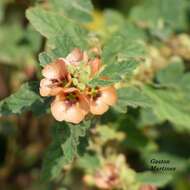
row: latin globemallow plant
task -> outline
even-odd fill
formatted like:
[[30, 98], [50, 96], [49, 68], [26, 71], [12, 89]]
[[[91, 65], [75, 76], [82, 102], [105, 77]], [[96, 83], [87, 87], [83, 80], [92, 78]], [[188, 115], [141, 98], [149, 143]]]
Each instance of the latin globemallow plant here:
[[115, 104], [117, 100], [116, 90], [114, 86], [98, 87], [99, 86], [93, 87], [89, 86], [88, 83], [101, 69], [101, 60], [95, 48], [89, 51], [95, 55], [91, 59], [87, 52], [82, 52], [79, 48], [75, 48], [66, 58], [61, 58], [54, 60], [54, 62], [46, 65], [42, 71], [43, 78], [40, 83], [40, 93], [42, 97], [49, 96], [55, 97], [54, 98], [51, 104], [51, 112], [54, 117], [57, 121], [65, 121], [77, 124], [84, 120], [85, 116], [90, 113], [94, 115], [101, 115], [107, 111], [109, 107]]

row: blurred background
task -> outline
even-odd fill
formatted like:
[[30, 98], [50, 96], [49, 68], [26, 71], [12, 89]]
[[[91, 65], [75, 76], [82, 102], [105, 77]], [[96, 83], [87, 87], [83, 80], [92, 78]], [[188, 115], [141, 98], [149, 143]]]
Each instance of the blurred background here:
[[[182, 1], [178, 0], [170, 1], [168, 8], [164, 3], [164, 19], [168, 12], [169, 21], [173, 24], [171, 28], [167, 27], [163, 28], [161, 23], [151, 19], [150, 24], [148, 29], [145, 22], [140, 22], [140, 18], [144, 18], [148, 23], [150, 18], [156, 18], [154, 14], [158, 8], [153, 2], [148, 4], [142, 0], [92, 0], [95, 7], [94, 16], [94, 21], [88, 26], [92, 29], [101, 33], [103, 30], [101, 27], [105, 14], [108, 21], [108, 25], [121, 24], [126, 25], [126, 28], [133, 28], [130, 23], [135, 23], [134, 27], [139, 27], [138, 32], [134, 34], [145, 43], [150, 54], [150, 58], [153, 63], [153, 68], [148, 66], [139, 69], [140, 71], [136, 75], [135, 80], [144, 83], [150, 80], [154, 80], [158, 70], [166, 66], [171, 58], [178, 56], [185, 66], [185, 72], [189, 72], [190, 66], [190, 24], [189, 20], [190, 10], [190, 2], [183, 0], [186, 4], [184, 9], [179, 9], [175, 7], [182, 7]], [[132, 169], [137, 172], [146, 171], [147, 167], [147, 156], [146, 152], [153, 154], [155, 158], [162, 158], [166, 155], [173, 160], [179, 169], [172, 178], [162, 185], [159, 189], [168, 190], [190, 190], [190, 130], [181, 130], [180, 127], [165, 121], [161, 121], [146, 110], [141, 110], [137, 108], [129, 108], [127, 114], [122, 116], [110, 111], [102, 118], [101, 125], [107, 125], [108, 121], [117, 127], [112, 131], [97, 131], [100, 139], [113, 138], [118, 143], [115, 149], [126, 157], [127, 162]], [[0, 117], [0, 190], [39, 190], [56, 189], [56, 185], [43, 183], [40, 180], [40, 170], [44, 152], [51, 140], [50, 132], [53, 121], [49, 115], [43, 116], [28, 112], [18, 116], [14, 116]], [[0, 0], [0, 99], [7, 97], [18, 89], [25, 81], [36, 80], [40, 79], [40, 68], [38, 62], [38, 54], [45, 49], [45, 40], [40, 34], [36, 32], [28, 22], [25, 16], [25, 10], [41, 0]], [[85, 187], [77, 182], [78, 176], [83, 176], [85, 172], [85, 167], [80, 167], [76, 166], [72, 171], [66, 182], [68, 189], [96, 189]], [[128, 138], [120, 138], [119, 134], [124, 134]], [[109, 15], [109, 9], [114, 9], [115, 11]], [[113, 137], [104, 137], [109, 132]], [[123, 128], [127, 124], [128, 126]]]

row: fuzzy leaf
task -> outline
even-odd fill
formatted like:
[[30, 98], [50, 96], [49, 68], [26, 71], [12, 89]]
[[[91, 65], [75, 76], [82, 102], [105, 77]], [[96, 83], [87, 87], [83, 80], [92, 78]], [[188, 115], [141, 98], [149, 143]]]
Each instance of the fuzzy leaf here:
[[139, 42], [129, 40], [124, 36], [120, 34], [115, 34], [106, 44], [103, 50], [103, 52], [102, 56], [104, 64], [110, 64], [117, 60], [126, 60], [137, 59], [145, 56], [145, 50], [143, 44]]
[[142, 4], [138, 5], [134, 8], [132, 10], [130, 17], [137, 22], [144, 22], [149, 25], [147, 26], [153, 27], [158, 26], [160, 21], [162, 21], [166, 24], [169, 24], [172, 28], [176, 29], [183, 28], [186, 26], [186, 16], [187, 6], [188, 4], [186, 0], [144, 0]]
[[[130, 60], [132, 61], [124, 61], [120, 63], [110, 64], [106, 65], [102, 72], [95, 77], [95, 78], [90, 81], [90, 85], [95, 86], [105, 86], [113, 84], [118, 82], [124, 78], [125, 78], [127, 74], [128, 76], [129, 77], [139, 64], [139, 62], [134, 60]], [[101, 77], [105, 77], [109, 79], [107, 80], [101, 79]]]
[[61, 57], [65, 57], [75, 48], [86, 49], [87, 45], [86, 40], [83, 40], [81, 37], [80, 40], [75, 41], [68, 35], [60, 35], [62, 36], [57, 36], [54, 38], [50, 39], [50, 43], [52, 43], [55, 47], [56, 48], [50, 51], [46, 52], [44, 52], [40, 53], [39, 58], [40, 64], [42, 67], [52, 62], [56, 59]]
[[38, 94], [38, 84], [35, 82], [31, 82], [33, 83], [27, 83], [21, 86], [21, 87], [17, 92], [6, 98], [0, 102], [0, 115], [21, 114], [20, 113], [31, 110], [32, 111], [39, 111], [35, 107], [36, 104], [41, 105], [43, 105], [43, 100]]
[[90, 126], [90, 122], [84, 122], [78, 125], [73, 125], [69, 124], [69, 125], [61, 123], [56, 123], [56, 124], [53, 128], [53, 133], [52, 131], [53, 137], [53, 141], [48, 150], [45, 156], [45, 157], [42, 170], [42, 177], [44, 180], [55, 179], [59, 176], [64, 168], [64, 166], [70, 164], [77, 155], [77, 149], [81, 142], [81, 138], [85, 136], [87, 131]]
[[147, 94], [153, 102], [153, 104], [152, 108], [154, 112], [158, 117], [159, 119], [164, 120], [168, 120], [175, 124], [180, 125], [186, 128], [186, 129], [190, 129], [189, 127], [190, 117], [189, 113], [190, 113], [189, 97], [182, 91], [181, 90], [167, 89], [158, 89], [147, 86], [145, 86], [143, 91]]
[[167, 67], [163, 69], [158, 72], [156, 78], [157, 76], [157, 80], [161, 83], [161, 85], [165, 86], [176, 87], [178, 86], [175, 84], [179, 83], [179, 82], [183, 77], [183, 76], [185, 69], [183, 62], [180, 60], [175, 60], [175, 62], [170, 63]]
[[92, 17], [91, 13], [93, 9], [93, 4], [92, 6], [91, 0], [60, 0], [50, 0], [50, 2], [55, 10], [60, 12], [61, 13], [66, 14], [64, 15], [72, 19], [83, 22], [87, 22], [92, 21]]
[[157, 187], [162, 187], [169, 183], [172, 179], [172, 175], [166, 174], [160, 173], [162, 174], [156, 174], [152, 172], [144, 172], [142, 173], [138, 173], [137, 176], [137, 180], [142, 183], [145, 184], [155, 185]]
[[30, 22], [35, 28], [38, 31], [43, 35], [48, 38], [54, 37], [58, 35], [61, 35], [68, 34], [74, 39], [78, 40], [78, 34], [81, 34], [85, 32], [80, 28], [81, 27], [71, 20], [65, 17], [55, 13], [48, 11], [42, 9], [42, 8], [37, 7], [35, 8], [31, 8], [27, 10], [26, 15]]
[[122, 113], [125, 113], [127, 110], [127, 106], [134, 107], [132, 108], [143, 107], [143, 108], [150, 107], [152, 103], [152, 102], [149, 97], [142, 93], [142, 91], [136, 88], [130, 87], [128, 88], [123, 88], [119, 89], [117, 93], [118, 95], [118, 99], [117, 103], [114, 107], [114, 109]]

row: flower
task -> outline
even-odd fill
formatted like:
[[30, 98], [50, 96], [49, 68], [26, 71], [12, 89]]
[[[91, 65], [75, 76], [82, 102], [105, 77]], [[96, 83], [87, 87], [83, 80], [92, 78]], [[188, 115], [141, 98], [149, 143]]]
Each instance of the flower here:
[[117, 100], [117, 96], [115, 88], [112, 86], [108, 86], [110, 87], [103, 87], [98, 90], [97, 89], [96, 95], [90, 98], [90, 112], [95, 115], [101, 115], [106, 112], [109, 108], [109, 106], [111, 106], [115, 104]]
[[84, 63], [88, 62], [88, 56], [86, 52], [82, 52], [79, 48], [75, 48], [65, 59], [63, 57], [63, 59], [66, 63], [67, 65], [71, 64], [72, 65], [78, 66], [79, 65], [81, 61], [86, 62]]
[[149, 184], [145, 184], [139, 187], [141, 188], [138, 190], [156, 190], [158, 189], [154, 186]]
[[119, 175], [119, 171], [117, 167], [115, 165], [111, 164], [107, 164], [100, 170], [98, 170], [95, 176], [95, 183], [98, 188], [103, 189], [112, 189], [118, 187], [119, 183], [120, 185]]
[[64, 61], [60, 59], [58, 59], [53, 63], [46, 65], [42, 71], [42, 74], [45, 78], [42, 79], [40, 83], [40, 95], [43, 96], [55, 96], [63, 91], [63, 82], [68, 83], [70, 82], [70, 75], [67, 71], [67, 69]]
[[[116, 91], [113, 86], [103, 87], [98, 87], [92, 88], [88, 86], [88, 82], [100, 71], [101, 67], [101, 62], [100, 55], [95, 52], [95, 55], [90, 58], [86, 51], [82, 52], [79, 48], [75, 48], [66, 58], [60, 58], [56, 60], [52, 63], [46, 65], [42, 71], [43, 78], [40, 82], [40, 96], [52, 96], [55, 98], [51, 104], [51, 110], [52, 114], [57, 121], [65, 121], [77, 124], [84, 120], [85, 116], [89, 113], [96, 115], [100, 115], [104, 113], [108, 110], [110, 106], [114, 105], [117, 99]], [[94, 49], [90, 52], [93, 53]]]
[[98, 74], [99, 69], [100, 71], [101, 65], [101, 60], [98, 58], [96, 58], [94, 59], [90, 61], [89, 61], [88, 65], [89, 64], [91, 68], [91, 77], [93, 77], [97, 72]]
[[65, 121], [70, 122], [76, 124], [80, 123], [88, 113], [89, 111], [89, 105], [87, 100], [85, 96], [76, 91], [74, 91], [74, 92], [62, 95], [57, 96], [51, 105], [51, 110], [52, 114], [57, 121]]
[[65, 78], [68, 72], [67, 71], [66, 65], [64, 61], [65, 60], [59, 59], [58, 58], [55, 62], [50, 64], [46, 65], [42, 71], [42, 74], [45, 78], [50, 79], [59, 79], [57, 80], [61, 79], [60, 80]]

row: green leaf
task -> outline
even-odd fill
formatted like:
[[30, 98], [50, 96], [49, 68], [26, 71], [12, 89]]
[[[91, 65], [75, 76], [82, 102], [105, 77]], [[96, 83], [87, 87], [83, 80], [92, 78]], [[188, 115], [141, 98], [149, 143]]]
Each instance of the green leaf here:
[[31, 8], [27, 10], [26, 15], [30, 22], [35, 28], [38, 31], [43, 35], [48, 38], [52, 38], [58, 35], [60, 35], [69, 34], [73, 39], [78, 40], [79, 40], [79, 34], [84, 34], [85, 31], [81, 29], [79, 25], [71, 20], [61, 15], [48, 11], [42, 9], [42, 8], [37, 7], [35, 8]]
[[178, 59], [177, 60], [173, 60], [173, 62], [168, 65], [169, 66], [159, 71], [156, 76], [157, 80], [162, 84], [160, 85], [172, 87], [177, 87], [177, 85], [179, 82], [183, 77], [185, 69], [184, 65], [182, 60]]
[[160, 22], [164, 22], [164, 27], [165, 27], [169, 24], [171, 28], [176, 29], [178, 29], [185, 28], [187, 23], [186, 24], [187, 19], [186, 14], [187, 10], [187, 6], [188, 4], [186, 0], [158, 0], [160, 1], [154, 0], [145, 0], [139, 5], [138, 5], [134, 8], [132, 10], [130, 14], [130, 18], [137, 22], [143, 22], [147, 24], [148, 26], [153, 28], [156, 27], [160, 28], [161, 26]]
[[145, 49], [143, 44], [139, 42], [135, 41], [127, 40], [128, 39], [124, 36], [116, 33], [116, 34], [113, 35], [111, 39], [110, 38], [103, 49], [102, 57], [104, 65], [105, 64], [110, 64], [117, 60], [122, 60], [122, 61], [126, 60], [135, 59], [141, 58], [145, 56]]
[[163, 187], [169, 183], [172, 179], [172, 175], [166, 174], [160, 173], [162, 174], [158, 174], [151, 172], [145, 172], [141, 173], [137, 173], [137, 181], [142, 182], [140, 183], [154, 185], [157, 187]]
[[81, 138], [87, 135], [86, 134], [86, 133], [90, 126], [90, 122], [86, 121], [78, 125], [74, 125], [70, 124], [68, 125], [64, 123], [56, 123], [53, 127], [53, 131], [52, 133], [53, 137], [53, 141], [51, 145], [49, 147], [44, 160], [42, 170], [42, 178], [45, 180], [49, 180], [57, 179], [60, 175], [66, 165], [70, 164], [73, 160], [78, 154], [77, 149], [81, 142]]
[[146, 108], [142, 108], [140, 112], [140, 121], [138, 122], [139, 124], [139, 128], [142, 128], [148, 126], [153, 126], [155, 125], [163, 122], [163, 120], [160, 120], [150, 107]]
[[90, 171], [95, 171], [99, 166], [100, 168], [100, 161], [97, 154], [93, 152], [86, 152], [88, 153], [84, 154], [84, 156], [79, 158], [78, 163], [79, 167], [85, 169], [87, 171], [92, 172]]
[[125, 113], [127, 110], [127, 106], [134, 107], [132, 108], [142, 107], [146, 108], [147, 107], [151, 107], [152, 103], [152, 102], [148, 96], [144, 94], [143, 93], [140, 89], [135, 88], [131, 87], [127, 88], [122, 88], [117, 91], [118, 96], [118, 100], [116, 105], [113, 108], [117, 111], [122, 112], [120, 113]]
[[37, 109], [35, 107], [36, 104], [41, 105], [43, 105], [44, 101], [38, 94], [38, 90], [39, 88], [37, 83], [36, 82], [32, 82], [30, 83], [26, 83], [23, 85], [21, 87], [17, 92], [6, 98], [0, 102], [0, 115], [21, 114], [20, 113], [27, 111], [37, 111]]
[[105, 32], [107, 32], [107, 30], [112, 33], [120, 30], [123, 25], [124, 27], [125, 23], [125, 17], [119, 12], [115, 10], [110, 9], [106, 9], [103, 13], [105, 15], [103, 15], [105, 20], [105, 24], [106, 30]]
[[82, 22], [87, 22], [92, 21], [92, 13], [91, 15], [93, 8], [93, 4], [92, 6], [91, 0], [71, 0], [73, 1], [67, 0], [50, 0], [50, 2], [57, 13], [58, 10], [61, 13], [66, 14], [64, 15], [72, 19]]
[[54, 61], [55, 59], [63, 57], [66, 57], [74, 48], [87, 49], [87, 44], [86, 40], [80, 39], [76, 41], [75, 41], [68, 35], [63, 35], [59, 36], [56, 36], [56, 37], [49, 40], [49, 42], [55, 46], [55, 49], [52, 50], [47, 52], [43, 52], [39, 54], [39, 58], [40, 64], [42, 67]]
[[142, 153], [146, 153], [154, 151], [158, 150], [157, 149], [157, 144], [146, 136], [143, 132], [143, 131], [137, 128], [136, 123], [137, 119], [135, 116], [134, 118], [127, 114], [120, 120], [118, 125], [119, 131], [123, 131], [126, 135], [127, 133], [127, 138], [124, 139], [122, 143], [122, 145], [126, 147], [127, 148], [134, 149], [139, 151]]
[[[139, 64], [139, 62], [134, 60], [130, 60], [132, 61], [125, 61], [118, 63], [111, 64], [105, 65], [105, 67], [101, 73], [100, 73], [94, 78], [90, 81], [90, 85], [95, 86], [105, 86], [110, 85], [116, 83], [120, 81], [127, 76], [127, 77], [131, 76], [132, 72], [136, 69]], [[108, 79], [109, 80], [100, 79], [103, 77], [107, 77]]]
[[179, 125], [185, 128], [186, 129], [190, 129], [189, 127], [190, 117], [190, 109], [189, 98], [184, 92], [184, 91], [172, 89], [162, 89], [154, 88], [147, 86], [145, 86], [143, 90], [146, 93], [147, 97], [148, 95], [153, 102], [153, 104], [152, 109], [159, 119], [164, 120], [168, 120], [173, 123], [177, 125]]

